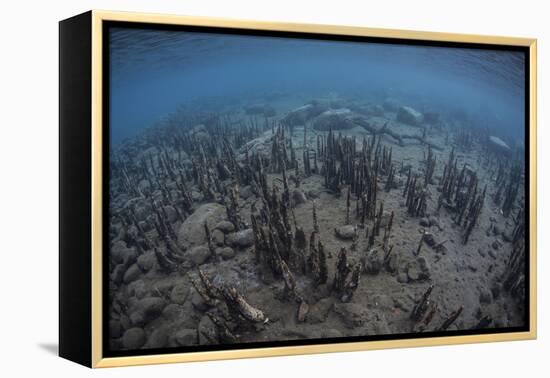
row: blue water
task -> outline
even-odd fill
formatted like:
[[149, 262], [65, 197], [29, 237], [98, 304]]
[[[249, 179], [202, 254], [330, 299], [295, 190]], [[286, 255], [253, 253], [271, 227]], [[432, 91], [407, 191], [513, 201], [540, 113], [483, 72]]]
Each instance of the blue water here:
[[180, 106], [205, 98], [215, 98], [220, 107], [234, 101], [254, 103], [269, 102], [264, 99], [271, 93], [289, 97], [298, 94], [313, 98], [332, 93], [351, 98], [381, 103], [387, 97], [395, 98], [402, 104], [415, 107], [422, 111], [437, 111], [443, 114], [459, 113], [466, 114], [472, 126], [490, 129], [505, 140], [523, 143], [524, 123], [524, 87], [525, 65], [524, 54], [519, 52], [441, 47], [430, 47], [351, 42], [230, 35], [206, 33], [112, 28], [110, 32], [111, 79], [110, 98], [111, 141], [115, 145], [160, 122]]

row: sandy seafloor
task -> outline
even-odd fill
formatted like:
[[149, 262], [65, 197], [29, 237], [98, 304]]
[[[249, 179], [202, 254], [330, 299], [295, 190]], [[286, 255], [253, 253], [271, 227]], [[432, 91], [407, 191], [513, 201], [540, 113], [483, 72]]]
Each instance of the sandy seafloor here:
[[[206, 314], [212, 309], [197, 292], [190, 280], [196, 277], [197, 265], [215, 284], [227, 284], [235, 287], [247, 302], [264, 313], [268, 321], [248, 326], [231, 326], [237, 343], [411, 333], [422, 329], [410, 317], [413, 308], [430, 285], [434, 287], [430, 300], [437, 308], [425, 331], [434, 331], [455, 311], [462, 306], [464, 310], [447, 330], [469, 330], [476, 327], [485, 316], [491, 319], [488, 328], [518, 327], [524, 324], [523, 298], [513, 298], [502, 286], [502, 279], [513, 245], [505, 240], [514, 227], [513, 216], [505, 218], [491, 196], [497, 190], [494, 180], [494, 171], [484, 164], [483, 146], [475, 142], [467, 151], [454, 146], [452, 135], [448, 141], [447, 131], [429, 128], [428, 139], [444, 149], [434, 152], [436, 157], [434, 183], [429, 185], [426, 217], [410, 217], [404, 204], [403, 189], [407, 173], [397, 171], [395, 179], [398, 187], [387, 192], [383, 189], [385, 178], [379, 177], [378, 200], [384, 202], [384, 217], [394, 210], [394, 221], [390, 239], [396, 259], [396, 272], [389, 272], [382, 267], [377, 274], [362, 272], [359, 285], [350, 302], [345, 303], [329, 290], [334, 275], [338, 252], [344, 246], [352, 263], [365, 258], [367, 241], [362, 228], [358, 228], [357, 246], [352, 250], [352, 241], [337, 237], [335, 229], [345, 224], [346, 200], [345, 189], [339, 197], [324, 189], [324, 177], [317, 173], [301, 179], [300, 192], [305, 201], [294, 206], [296, 221], [308, 236], [313, 230], [312, 201], [315, 201], [319, 226], [319, 239], [324, 243], [327, 254], [328, 280], [326, 285], [315, 286], [309, 276], [295, 273], [296, 285], [309, 307], [303, 322], [297, 318], [298, 304], [282, 296], [284, 281], [264, 272], [254, 261], [254, 246], [239, 247], [232, 244], [233, 236], [216, 229], [216, 225], [227, 218], [223, 205], [206, 200], [195, 183], [189, 181], [195, 214], [183, 222], [168, 211], [168, 221], [177, 236], [184, 268], [170, 274], [161, 269], [153, 251], [138, 251], [126, 235], [133, 232], [114, 221], [111, 227], [109, 334], [111, 350], [164, 348], [225, 342], [216, 335], [219, 331]], [[484, 207], [467, 244], [462, 243], [463, 228], [456, 225], [451, 214], [444, 207], [437, 211], [438, 188], [445, 164], [453, 146], [460, 166], [465, 162], [476, 172], [481, 183], [488, 185]], [[392, 149], [392, 159], [396, 167], [411, 165], [414, 171], [421, 173], [428, 148], [417, 141], [408, 139], [403, 147], [390, 137], [383, 135], [380, 143]], [[148, 199], [136, 197], [113, 189], [117, 181], [112, 184], [111, 211], [117, 212], [133, 206], [139, 221], [147, 222], [153, 213]], [[135, 163], [144, 156], [156, 158], [160, 150], [154, 146], [140, 146], [141, 134], [119, 145], [116, 150], [125, 150], [124, 158]], [[383, 114], [368, 117], [371, 124], [380, 125], [389, 119], [393, 130], [403, 133], [420, 133], [418, 128], [397, 121], [395, 112], [385, 110]], [[197, 224], [205, 221], [210, 225], [218, 258], [204, 257], [193, 248], [206, 246], [206, 240], [196, 236], [203, 230]], [[259, 201], [249, 186], [239, 187], [239, 212], [243, 221], [249, 225], [251, 204]], [[276, 120], [308, 100], [295, 98], [271, 102], [277, 111]], [[437, 243], [444, 242], [445, 249], [438, 252], [424, 243], [418, 256], [414, 255], [422, 232], [430, 232]], [[303, 126], [295, 126], [292, 138], [300, 166], [304, 141]], [[269, 127], [251, 145], [270, 154], [272, 131]], [[372, 135], [358, 126], [338, 131], [344, 136], [356, 136], [358, 143]], [[327, 132], [313, 130], [307, 122], [309, 148], [315, 148], [316, 136]], [[268, 184], [282, 187], [280, 174], [269, 173]], [[240, 108], [230, 115], [232, 119], [253, 119]], [[355, 217], [355, 197], [351, 199], [352, 225], [359, 222]], [[190, 239], [199, 241], [188, 243], [190, 219], [196, 223]], [[514, 204], [516, 208], [523, 206], [523, 191]], [[136, 183], [144, 192], [149, 184], [144, 180]], [[155, 231], [152, 227], [147, 233], [155, 240]], [[380, 248], [381, 236], [375, 241], [375, 248]], [[174, 157], [177, 153], [167, 147]], [[236, 155], [244, 159], [242, 151]], [[291, 191], [295, 190], [291, 180]]]

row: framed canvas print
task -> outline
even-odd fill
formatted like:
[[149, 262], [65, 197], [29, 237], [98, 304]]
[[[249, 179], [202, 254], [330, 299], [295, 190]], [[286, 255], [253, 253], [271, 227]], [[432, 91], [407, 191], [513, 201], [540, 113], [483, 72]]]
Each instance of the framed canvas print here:
[[98, 367], [479, 342], [536, 338], [536, 41], [531, 39], [447, 34], [337, 26], [277, 23], [92, 11], [60, 22], [60, 356], [91, 367]]

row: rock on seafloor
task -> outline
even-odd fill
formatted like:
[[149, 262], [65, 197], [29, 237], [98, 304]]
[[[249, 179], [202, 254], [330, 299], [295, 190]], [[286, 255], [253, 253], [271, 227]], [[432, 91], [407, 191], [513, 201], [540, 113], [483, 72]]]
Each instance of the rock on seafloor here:
[[407, 106], [403, 106], [399, 108], [397, 115], [397, 121], [414, 126], [420, 126], [422, 122], [423, 118], [422, 113], [410, 107]]
[[166, 301], [164, 299], [156, 297], [148, 297], [137, 301], [129, 310], [131, 323], [135, 325], [141, 326], [160, 316], [163, 310], [166, 305]]
[[185, 256], [195, 265], [200, 265], [206, 262], [211, 255], [211, 253], [207, 246], [196, 246], [190, 250], [185, 253]]
[[352, 113], [350, 109], [344, 108], [339, 109], [334, 109], [328, 110], [319, 115], [313, 122], [313, 128], [320, 131], [337, 130], [341, 130], [350, 129], [355, 126], [351, 119]]
[[224, 238], [225, 238], [224, 234], [221, 230], [217, 229], [214, 229], [211, 234], [212, 242], [217, 245], [220, 246], [224, 244]]
[[306, 203], [307, 201], [306, 194], [305, 196], [304, 192], [298, 189], [294, 189], [292, 192], [292, 200], [295, 205], [298, 205]]
[[132, 264], [134, 265], [130, 266], [124, 275], [123, 281], [126, 283], [129, 283], [136, 280], [141, 276], [142, 272], [137, 264]]
[[139, 349], [145, 344], [146, 340], [145, 331], [141, 328], [136, 327], [127, 330], [122, 337], [122, 343], [124, 348], [132, 350], [133, 349]]
[[226, 244], [236, 247], [242, 248], [251, 247], [254, 243], [254, 234], [252, 229], [247, 229], [226, 235]]
[[198, 340], [197, 334], [197, 330], [193, 329], [182, 329], [178, 331], [177, 331], [174, 336], [175, 343], [180, 346], [184, 346], [193, 345], [197, 344]]
[[234, 257], [235, 256], [235, 252], [233, 248], [229, 247], [224, 247], [220, 248], [217, 248], [216, 251], [216, 255], [220, 256], [223, 260], [228, 260]]
[[224, 220], [216, 224], [215, 229], [217, 229], [221, 231], [225, 234], [232, 232], [235, 230], [235, 226], [230, 221]]
[[183, 222], [179, 228], [177, 235], [177, 241], [179, 246], [183, 248], [189, 248], [193, 246], [201, 245], [207, 242], [206, 237], [206, 232], [204, 227], [205, 221], [211, 230], [213, 230], [217, 223], [221, 221], [225, 216], [225, 208], [219, 204], [213, 203], [209, 203], [200, 206]]
[[340, 238], [345, 240], [349, 240], [353, 239], [356, 234], [356, 230], [354, 226], [350, 225], [345, 225], [336, 228], [335, 231], [336, 236]]
[[189, 293], [189, 285], [184, 283], [179, 283], [181, 284], [176, 284], [172, 289], [170, 296], [171, 301], [176, 304], [184, 304], [188, 297]]

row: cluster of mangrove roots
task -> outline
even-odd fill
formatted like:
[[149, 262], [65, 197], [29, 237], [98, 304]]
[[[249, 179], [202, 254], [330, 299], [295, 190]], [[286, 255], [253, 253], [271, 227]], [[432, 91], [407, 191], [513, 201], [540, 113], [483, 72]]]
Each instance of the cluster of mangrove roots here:
[[519, 165], [514, 165], [511, 169], [507, 178], [503, 172], [499, 172], [497, 179], [497, 190], [494, 196], [495, 204], [500, 205], [504, 216], [508, 217], [512, 211], [521, 186], [522, 186], [522, 173]]
[[455, 223], [464, 229], [463, 238], [463, 243], [466, 244], [477, 222], [483, 208], [487, 189], [487, 184], [481, 190], [477, 174], [465, 163], [460, 170], [453, 149], [450, 154], [440, 184], [440, 195], [438, 201], [438, 210], [443, 206], [449, 211], [455, 214]]
[[406, 184], [402, 195], [406, 198], [405, 206], [406, 205], [408, 214], [413, 217], [421, 217], [426, 215], [427, 203], [427, 198], [428, 194], [427, 187], [423, 186], [421, 182], [419, 182], [419, 176], [411, 173], [412, 169], [409, 167]]
[[511, 293], [513, 297], [523, 299], [525, 294], [526, 282], [526, 256], [525, 233], [525, 213], [521, 211], [518, 215], [516, 224], [512, 233], [512, 253], [507, 263], [505, 271], [502, 277], [503, 288]]
[[[422, 332], [426, 331], [432, 322], [435, 315], [438, 311], [438, 306], [431, 298], [432, 292], [435, 286], [430, 285], [413, 308], [410, 318], [414, 323], [414, 332]], [[463, 310], [463, 306], [461, 306], [443, 319], [442, 323], [438, 326], [432, 327], [434, 331], [438, 331], [438, 332], [446, 330], [458, 319]]]
[[358, 262], [351, 266], [348, 262], [346, 249], [342, 248], [339, 253], [336, 264], [336, 270], [333, 282], [332, 289], [339, 297], [342, 302], [349, 302], [352, 298], [355, 291], [359, 285], [360, 276], [362, 271], [362, 264]]

